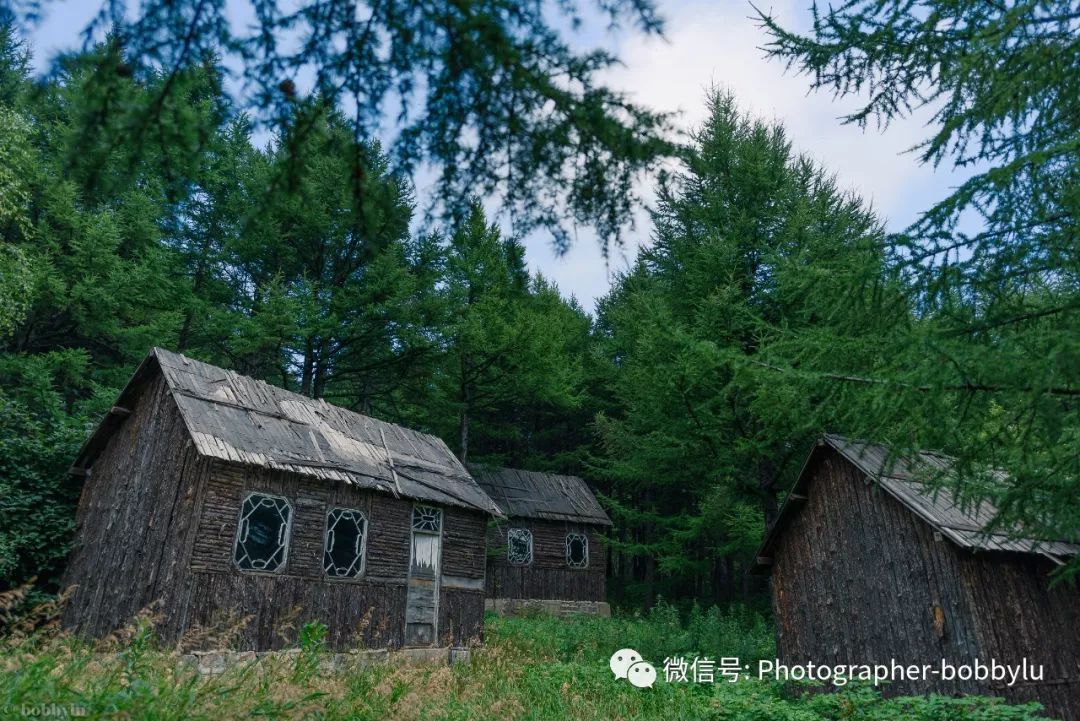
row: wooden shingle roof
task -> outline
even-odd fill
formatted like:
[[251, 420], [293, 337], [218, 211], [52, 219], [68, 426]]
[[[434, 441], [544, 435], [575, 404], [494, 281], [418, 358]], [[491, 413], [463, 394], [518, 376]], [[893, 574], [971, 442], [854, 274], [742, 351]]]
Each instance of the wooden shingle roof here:
[[575, 522], [598, 525], [611, 526], [612, 522], [585, 482], [580, 477], [513, 469], [471, 465], [470, 470], [480, 485], [508, 517], [514, 517]]
[[[988, 500], [974, 505], [960, 503], [948, 488], [930, 487], [926, 482], [928, 477], [948, 472], [955, 460], [940, 453], [924, 452], [908, 457], [896, 456], [888, 446], [849, 439], [831, 434], [825, 436], [811, 453], [797, 481], [774, 522], [767, 532], [758, 552], [754, 572], [767, 572], [768, 566], [760, 560], [771, 557], [772, 550], [791, 519], [803, 505], [802, 499], [809, 490], [811, 462], [821, 448], [832, 448], [889, 494], [944, 537], [963, 549], [1039, 554], [1055, 560], [1080, 554], [1080, 544], [1062, 540], [1046, 540], [1027, 537], [1021, 529], [990, 529], [999, 512]], [[1004, 477], [1003, 471], [993, 472]]]
[[[286, 471], [429, 502], [470, 508], [501, 517], [501, 510], [481, 488], [440, 438], [325, 403], [322, 399], [312, 399], [242, 375], [154, 347], [121, 394], [117, 407], [131, 407], [130, 399], [145, 385], [144, 381], [159, 369], [178, 408], [193, 442], [201, 455], [242, 464]], [[73, 467], [87, 469], [123, 420], [110, 413], [85, 444]]]

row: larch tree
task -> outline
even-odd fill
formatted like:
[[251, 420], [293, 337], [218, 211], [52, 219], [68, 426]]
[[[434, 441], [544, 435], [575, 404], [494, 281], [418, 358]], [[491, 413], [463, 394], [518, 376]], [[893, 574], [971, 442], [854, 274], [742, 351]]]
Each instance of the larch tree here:
[[[908, 317], [901, 290], [883, 274], [880, 221], [858, 197], [842, 191], [825, 171], [793, 151], [782, 127], [741, 114], [730, 94], [715, 92], [709, 98], [709, 117], [693, 135], [685, 170], [661, 188], [654, 241], [599, 306], [598, 341], [613, 369], [608, 375], [611, 406], [597, 420], [604, 447], [600, 460], [623, 537], [615, 547], [641, 559], [637, 574], [648, 602], [657, 591], [717, 599], [743, 593], [742, 569], [814, 437], [832, 424], [834, 406], [829, 399], [778, 380], [773, 369], [779, 355], [788, 363], [824, 356], [847, 367], [871, 367], [882, 359], [877, 338]], [[871, 300], [875, 291], [889, 297], [894, 315], [885, 318]], [[876, 276], [878, 289], [864, 280]]]
[[478, 202], [464, 223], [449, 235], [443, 289], [446, 318], [436, 330], [445, 353], [438, 375], [439, 392], [437, 406], [445, 407], [444, 418], [456, 418], [455, 449], [462, 461], [479, 458], [503, 462], [523, 459], [528, 453], [528, 408], [551, 411], [577, 408], [582, 381], [581, 360], [585, 330], [580, 312], [561, 298], [546, 280], [531, 277], [524, 261], [524, 246], [516, 238], [504, 236], [496, 225], [489, 223]]
[[[824, 365], [816, 368], [819, 383], [862, 385], [877, 392], [852, 394], [865, 400], [853, 412], [890, 426], [888, 399], [906, 407], [907, 421], [887, 439], [903, 448], [936, 448], [959, 456], [956, 473], [935, 480], [951, 484], [968, 504], [989, 497], [999, 507], [998, 527], [1053, 538], [1075, 540], [1080, 523], [1080, 507], [1075, 501], [1080, 482], [1080, 406], [1080, 231], [1080, 15], [1074, 2], [1049, 0], [1002, 3], [973, 1], [853, 0], [825, 9], [814, 6], [814, 25], [807, 35], [790, 32], [766, 13], [761, 15], [772, 56], [810, 77], [812, 87], [858, 98], [861, 106], [844, 121], [884, 126], [922, 107], [933, 113], [928, 138], [914, 150], [922, 163], [959, 169], [971, 175], [909, 227], [887, 239], [891, 264], [910, 280], [921, 322], [893, 366], [874, 374], [831, 373]], [[1012, 478], [1006, 483], [988, 483], [988, 467], [1005, 468]]]
[[[644, 108], [603, 84], [601, 74], [619, 61], [606, 50], [576, 51], [564, 27], [576, 28], [584, 23], [632, 28], [647, 35], [660, 35], [663, 23], [650, 0], [545, 3], [538, 0], [481, 0], [420, 4], [402, 1], [308, 0], [292, 3], [265, 0], [231, 3], [185, 0], [136, 3], [102, 0], [100, 10], [83, 34], [86, 47], [107, 40], [119, 61], [101, 61], [97, 77], [103, 98], [117, 76], [140, 77], [152, 73], [164, 78], [149, 104], [120, 127], [106, 119], [117, 109], [105, 106], [101, 125], [88, 129], [88, 136], [101, 137], [106, 129], [114, 142], [136, 146], [151, 140], [164, 109], [174, 103], [184, 72], [211, 56], [234, 69], [237, 107], [274, 132], [305, 133], [311, 126], [294, 107], [316, 97], [347, 113], [357, 142], [393, 135], [389, 150], [397, 170], [408, 175], [426, 165], [437, 171], [431, 210], [452, 223], [464, 221], [474, 194], [494, 199], [513, 217], [518, 234], [545, 229], [562, 249], [570, 243], [573, 224], [593, 226], [604, 243], [619, 243], [639, 201], [636, 181], [672, 149], [667, 117]], [[60, 11], [61, 3], [51, 0], [16, 0], [0, 4], [24, 25], [32, 26], [43, 13]]]

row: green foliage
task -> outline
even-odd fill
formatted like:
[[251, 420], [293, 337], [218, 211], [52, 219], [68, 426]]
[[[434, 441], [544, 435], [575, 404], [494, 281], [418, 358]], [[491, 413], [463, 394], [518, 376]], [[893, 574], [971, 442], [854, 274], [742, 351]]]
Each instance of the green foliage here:
[[[435, 426], [465, 460], [469, 458], [523, 465], [536, 453], [533, 434], [544, 418], [557, 417], [580, 408], [583, 382], [582, 357], [586, 350], [590, 322], [580, 307], [561, 298], [556, 287], [540, 277], [531, 278], [524, 261], [524, 247], [516, 238], [504, 238], [496, 225], [488, 223], [481, 207], [476, 203], [467, 221], [451, 234], [446, 247], [445, 281], [439, 291], [445, 314], [439, 328], [439, 344], [443, 351], [436, 374], [438, 396], [419, 410], [430, 417], [432, 404], [443, 409], [443, 419], [456, 418], [455, 431]], [[576, 438], [563, 441], [563, 447], [576, 445]]]
[[488, 632], [497, 641], [510, 637], [526, 650], [526, 656], [552, 656], [582, 660], [608, 657], [618, 648], [633, 648], [660, 668], [665, 657], [698, 655], [713, 658], [736, 655], [744, 663], [756, 664], [758, 660], [775, 658], [774, 629], [763, 615], [741, 606], [725, 609], [715, 606], [705, 609], [695, 604], [686, 612], [661, 599], [649, 611], [630, 615], [617, 614], [611, 618], [580, 616], [560, 619], [546, 616], [497, 618], [488, 616]]
[[[90, 38], [110, 41], [109, 53], [96, 64], [92, 80], [97, 113], [94, 123], [85, 125], [80, 142], [126, 146], [137, 152], [163, 141], [170, 147], [191, 136], [179, 115], [187, 105], [184, 80], [203, 63], [218, 62], [242, 69], [238, 104], [275, 132], [305, 135], [310, 125], [296, 107], [310, 101], [351, 109], [351, 133], [358, 140], [370, 140], [387, 131], [387, 116], [396, 120], [392, 154], [405, 174], [429, 164], [437, 167], [437, 208], [448, 221], [464, 221], [474, 194], [497, 197], [514, 216], [521, 232], [546, 228], [561, 248], [570, 244], [570, 223], [593, 225], [605, 242], [618, 242], [638, 202], [637, 180], [659, 157], [670, 153], [667, 117], [645, 109], [602, 83], [602, 74], [619, 60], [605, 51], [576, 52], [562, 26], [579, 26], [587, 18], [634, 25], [646, 35], [660, 34], [662, 24], [650, 0], [542, 3], [477, 0], [452, 5], [350, 1], [282, 3], [259, 0], [237, 4], [183, 0], [166, 4], [144, 4], [127, 14], [108, 1], [87, 31]], [[140, 102], [118, 104], [114, 93], [130, 79], [161, 78], [156, 92]], [[19, 21], [31, 19], [49, 0], [10, 3]], [[235, 23], [237, 13], [251, 22]]]
[[174, 244], [183, 255], [191, 276], [196, 303], [184, 320], [180, 346], [307, 395], [326, 398], [357, 410], [392, 413], [395, 392], [425, 370], [424, 359], [432, 351], [429, 329], [433, 321], [436, 272], [424, 241], [409, 238], [412, 197], [403, 179], [389, 171], [387, 158], [376, 144], [356, 143], [339, 113], [314, 111], [304, 137], [283, 136], [265, 153], [251, 147], [250, 128], [240, 122], [227, 128], [220, 142], [225, 146], [208, 174], [205, 194], [193, 195]]
[[[1080, 515], [1075, 499], [1080, 482], [1080, 457], [1074, 452], [1080, 431], [1080, 269], [1078, 234], [1080, 151], [1080, 40], [1075, 3], [1064, 1], [1015, 2], [858, 0], [815, 11], [814, 27], [807, 37], [789, 32], [765, 14], [761, 21], [771, 37], [769, 54], [811, 75], [813, 87], [859, 97], [863, 105], [846, 120], [861, 124], [876, 118], [882, 125], [925, 105], [934, 113], [929, 138], [917, 148], [923, 163], [950, 164], [972, 175], [904, 231], [889, 239], [890, 264], [912, 284], [911, 297], [921, 322], [892, 349], [894, 361], [857, 377], [818, 365], [817, 385], [861, 385], [863, 391], [846, 391], [852, 410], [905, 448], [940, 448], [960, 457], [958, 473], [947, 481], [968, 504], [989, 495], [1001, 511], [997, 524], [1006, 530], [1022, 526], [1035, 536], [1075, 541]], [[989, 465], [1008, 470], [1012, 481], [990, 487], [980, 480]]]
[[[776, 509], [776, 494], [790, 483], [814, 437], [833, 426], [837, 411], [820, 394], [777, 381], [778, 356], [790, 364], [825, 358], [844, 368], [871, 368], [881, 360], [877, 344], [907, 312], [902, 292], [884, 281], [879, 222], [858, 198], [841, 192], [826, 172], [793, 152], [781, 127], [743, 116], [730, 95], [715, 92], [709, 98], [710, 118], [694, 134], [686, 170], [661, 189], [654, 242], [599, 304], [597, 344], [610, 367], [605, 376], [611, 404], [596, 420], [605, 451], [596, 461], [611, 485], [610, 495], [620, 533], [614, 547], [641, 558], [647, 569], [639, 576], [669, 595], [706, 597], [738, 588], [746, 563]], [[866, 277], [881, 279], [875, 288], [865, 282]]]
[[[1042, 274], [1061, 267], [1076, 273], [1077, 161], [1080, 156], [1080, 94], [1075, 78], [1080, 66], [1080, 40], [1076, 33], [1076, 6], [1067, 0], [1032, 0], [1004, 5], [968, 0], [937, 2], [898, 0], [856, 0], [822, 11], [815, 2], [813, 31], [808, 37], [790, 33], [765, 14], [760, 17], [771, 36], [770, 54], [811, 75], [813, 86], [865, 98], [860, 109], [845, 119], [861, 125], [874, 118], [885, 124], [919, 107], [930, 106], [934, 113], [933, 134], [919, 147], [922, 162], [977, 168], [976, 174], [926, 213], [907, 233], [899, 250], [909, 264], [931, 259], [952, 266], [930, 291], [947, 294], [961, 281], [986, 290], [986, 282], [997, 272], [1017, 278], [1026, 273]], [[973, 235], [957, 231], [957, 225], [963, 212], [974, 211], [984, 223]]]
[[[639, 721], [679, 720], [738, 721], [840, 721], [844, 719], [943, 721], [1036, 721], [1038, 705], [1010, 706], [995, 698], [971, 697], [883, 698], [874, 689], [846, 687], [834, 693], [805, 695], [798, 689], [745, 677], [736, 683], [666, 683], [662, 673], [653, 689], [638, 689], [612, 676], [607, 663], [613, 650], [633, 646], [662, 669], [661, 653], [692, 654], [697, 652], [681, 646], [691, 628], [666, 617], [666, 610], [648, 618], [489, 619], [486, 646], [474, 649], [470, 663], [456, 666], [394, 663], [325, 671], [298, 679], [293, 662], [284, 657], [237, 664], [220, 675], [200, 677], [173, 654], [154, 650], [142, 633], [110, 656], [74, 639], [7, 641], [0, 670], [0, 706], [24, 714], [26, 709], [60, 708], [93, 720], [117, 717], [206, 721], [223, 718], [322, 719], [329, 721], [399, 719], [581, 721], [618, 718]], [[759, 631], [738, 617], [712, 610], [700, 617], [735, 618], [732, 634], [747, 633], [747, 642], [728, 636], [723, 649], [754, 648]], [[329, 660], [323, 653], [311, 658]]]
[[18, 246], [0, 246], [0, 335], [9, 333], [24, 320], [29, 305], [29, 301], [33, 288], [33, 272], [25, 253]]
[[66, 471], [84, 439], [86, 428], [79, 416], [70, 417], [65, 410], [63, 397], [52, 388], [54, 378], [71, 385], [74, 377], [85, 371], [85, 359], [76, 354], [55, 353], [22, 364], [0, 357], [0, 379], [15, 390], [0, 390], [0, 577], [11, 586], [37, 575], [45, 591], [56, 591], [55, 581], [66, 560], [74, 524], [74, 513], [78, 489], [67, 476]]
[[320, 654], [324, 652], [328, 630], [325, 625], [317, 621], [309, 621], [301, 627], [298, 640], [300, 648], [300, 652], [296, 659], [295, 673], [294, 677], [297, 683], [303, 683], [311, 679], [314, 674], [318, 672]]

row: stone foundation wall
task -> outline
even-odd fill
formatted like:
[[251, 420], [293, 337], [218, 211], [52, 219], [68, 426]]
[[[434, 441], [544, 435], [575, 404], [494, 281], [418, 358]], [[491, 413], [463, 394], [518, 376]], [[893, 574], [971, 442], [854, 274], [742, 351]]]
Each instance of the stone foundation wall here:
[[[469, 662], [471, 649], [462, 647], [444, 648], [408, 648], [392, 651], [387, 649], [369, 650], [341, 653], [325, 653], [319, 655], [319, 673], [329, 674], [382, 664], [400, 665], [426, 663], [449, 664]], [[196, 670], [200, 675], [214, 675], [223, 673], [231, 668], [248, 664], [294, 662], [301, 650], [291, 649], [284, 651], [254, 652], [250, 651], [200, 651], [179, 656], [179, 665]]]
[[579, 614], [597, 616], [606, 618], [612, 616], [608, 602], [598, 601], [545, 600], [536, 599], [490, 598], [485, 600], [485, 609], [506, 616], [548, 615], [563, 617]]

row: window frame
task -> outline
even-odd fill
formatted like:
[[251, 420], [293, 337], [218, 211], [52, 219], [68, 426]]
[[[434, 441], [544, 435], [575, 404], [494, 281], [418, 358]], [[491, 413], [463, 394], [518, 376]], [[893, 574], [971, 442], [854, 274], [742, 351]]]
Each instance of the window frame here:
[[[531, 566], [534, 561], [534, 536], [531, 529], [519, 526], [507, 528], [507, 549], [506, 560], [509, 565], [519, 567]], [[510, 535], [516, 532], [527, 535], [528, 545], [528, 551], [527, 560], [519, 562], [513, 560], [511, 556], [511, 544]]]
[[[362, 509], [339, 506], [329, 506], [324, 516], [323, 553], [322, 567], [324, 576], [329, 580], [349, 582], [362, 579], [366, 573], [366, 557], [367, 543], [370, 526], [370, 520], [366, 511]], [[330, 530], [330, 516], [336, 511], [342, 511], [358, 515], [363, 521], [362, 538], [359, 559], [359, 568], [354, 575], [335, 575], [330, 573], [326, 566], [326, 556], [328, 552], [327, 541]]]
[[[585, 569], [589, 568], [590, 559], [588, 534], [585, 532], [567, 532], [565, 539], [565, 560], [568, 567], [572, 569]], [[581, 538], [584, 550], [584, 561], [580, 564], [572, 563], [570, 550], [572, 538]]]
[[[240, 573], [251, 574], [280, 575], [284, 573], [288, 564], [295, 509], [291, 500], [286, 496], [260, 491], [249, 491], [242, 499], [237, 520], [237, 526], [234, 536], [234, 541], [232, 554], [232, 564]], [[237, 554], [241, 544], [240, 535], [243, 527], [245, 514], [245, 507], [251, 499], [256, 496], [282, 501], [288, 509], [288, 517], [285, 522], [284, 539], [282, 546], [282, 560], [275, 569], [260, 568], [245, 568], [241, 566]], [[246, 551], [244, 555], [248, 555]]]
[[[411, 532], [417, 532], [425, 534], [441, 536], [443, 527], [443, 509], [438, 506], [430, 504], [417, 503], [412, 506], [410, 518], [410, 528]], [[435, 520], [436, 527], [430, 527], [432, 522], [423, 517], [427, 516]], [[421, 515], [420, 521], [417, 520], [417, 512]]]

